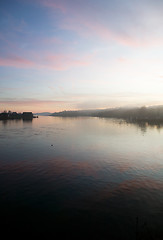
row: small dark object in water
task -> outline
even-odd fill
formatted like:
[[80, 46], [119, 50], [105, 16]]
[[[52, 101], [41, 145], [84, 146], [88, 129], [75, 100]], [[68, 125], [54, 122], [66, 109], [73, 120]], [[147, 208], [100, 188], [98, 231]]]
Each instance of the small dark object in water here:
[[53, 144], [50, 145], [53, 146]]

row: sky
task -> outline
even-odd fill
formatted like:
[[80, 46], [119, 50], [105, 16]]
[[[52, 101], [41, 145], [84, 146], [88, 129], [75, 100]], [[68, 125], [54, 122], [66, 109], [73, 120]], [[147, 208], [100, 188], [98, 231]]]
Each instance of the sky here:
[[7, 110], [21, 112], [25, 111], [40, 112], [46, 111], [51, 112], [66, 110], [91, 109], [130, 106], [159, 105], [163, 104], [163, 0], [43, 0], [0, 0], [0, 111]]

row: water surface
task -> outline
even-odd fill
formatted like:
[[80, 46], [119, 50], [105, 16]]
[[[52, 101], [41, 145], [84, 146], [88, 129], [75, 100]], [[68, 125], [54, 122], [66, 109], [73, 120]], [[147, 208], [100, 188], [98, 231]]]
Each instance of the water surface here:
[[68, 118], [40, 117], [31, 121], [14, 120], [0, 121], [0, 201], [2, 224], [0, 229], [12, 234], [29, 233], [36, 236], [42, 235], [55, 237], [57, 233], [61, 235], [84, 239], [90, 238], [95, 239], [162, 239], [163, 235], [162, 229], [163, 217], [163, 128], [155, 126], [128, 124], [121, 120], [93, 118]]

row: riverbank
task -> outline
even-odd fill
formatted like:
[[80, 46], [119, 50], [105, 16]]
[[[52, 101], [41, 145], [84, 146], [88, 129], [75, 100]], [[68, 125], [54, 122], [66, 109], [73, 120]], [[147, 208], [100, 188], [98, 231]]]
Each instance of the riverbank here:
[[51, 116], [64, 117], [83, 117], [87, 116], [91, 117], [108, 118], [112, 118], [121, 119], [125, 120], [129, 122], [147, 122], [153, 124], [159, 124], [163, 123], [163, 106], [155, 106], [151, 107], [143, 107], [137, 108], [139, 107], [131, 108], [116, 108], [97, 110], [99, 109], [93, 110], [86, 110], [72, 111], [68, 111], [56, 112], [52, 114], [51, 115]]

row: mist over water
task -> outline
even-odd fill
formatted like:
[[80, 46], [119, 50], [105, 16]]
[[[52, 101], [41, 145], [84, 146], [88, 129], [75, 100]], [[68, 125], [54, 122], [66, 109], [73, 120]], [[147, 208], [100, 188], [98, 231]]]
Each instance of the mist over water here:
[[14, 120], [6, 121], [0, 121], [0, 197], [1, 214], [3, 222], [0, 228], [10, 234], [29, 233], [35, 235], [56, 236], [56, 234], [78, 238], [105, 239], [151, 239], [162, 239], [163, 205], [163, 128], [154, 125], [150, 126], [146, 124], [141, 125], [128, 123], [122, 120], [93, 118], [89, 117], [70, 118], [40, 117], [31, 121]]

